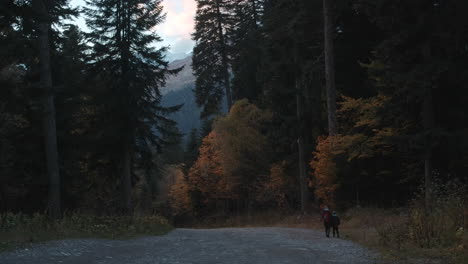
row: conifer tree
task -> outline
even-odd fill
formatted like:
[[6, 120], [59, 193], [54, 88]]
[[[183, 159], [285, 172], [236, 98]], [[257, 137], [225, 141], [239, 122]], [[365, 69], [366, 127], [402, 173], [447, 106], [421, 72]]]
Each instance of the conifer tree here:
[[327, 100], [328, 122], [328, 131], [330, 136], [333, 136], [337, 134], [336, 103], [336, 96], [335, 73], [335, 69], [334, 42], [334, 18], [335, 20], [333, 9], [334, 9], [333, 0], [323, 0], [324, 33], [324, 43], [325, 65], [326, 88], [327, 94]]
[[233, 19], [234, 26], [230, 33], [229, 39], [233, 43], [232, 64], [233, 79], [232, 84], [233, 99], [238, 100], [246, 98], [253, 102], [258, 101], [262, 93], [259, 76], [261, 58], [262, 54], [261, 49], [261, 44], [263, 43], [262, 34], [262, 22], [264, 10], [264, 0], [232, 0], [232, 8], [235, 15]]
[[196, 77], [196, 84], [195, 91], [197, 104], [203, 107], [202, 118], [221, 112], [222, 107], [222, 100], [226, 95], [226, 103], [228, 112], [232, 105], [231, 80], [230, 74], [231, 60], [230, 54], [231, 50], [227, 37], [228, 32], [232, 26], [232, 10], [228, 0], [197, 0], [197, 9], [195, 19], [195, 31], [192, 36], [195, 41], [195, 46], [193, 52], [193, 62], [192, 66]]
[[32, 7], [35, 13], [36, 11], [35, 21], [37, 32], [39, 66], [40, 70], [40, 84], [41, 92], [43, 96], [42, 101], [44, 140], [46, 159], [46, 166], [49, 179], [49, 194], [48, 207], [50, 215], [54, 218], [59, 218], [61, 215], [61, 181], [59, 169], [59, 162], [57, 140], [57, 132], [55, 102], [55, 95], [52, 77], [51, 58], [52, 51], [51, 46], [52, 41], [50, 37], [54, 32], [51, 30], [52, 22], [58, 20], [60, 24], [60, 17], [67, 16], [74, 13], [65, 8], [67, 1], [58, 1], [58, 2], [43, 0], [33, 0]]
[[132, 208], [131, 199], [133, 161], [143, 153], [153, 153], [147, 149], [154, 148], [160, 148], [164, 143], [162, 139], [156, 135], [155, 130], [165, 134], [165, 124], [174, 122], [165, 117], [165, 114], [176, 111], [180, 107], [171, 107], [167, 108], [160, 105], [161, 97], [159, 88], [164, 84], [167, 74], [175, 74], [178, 70], [168, 70], [168, 62], [163, 59], [166, 48], [155, 49], [154, 44], [162, 39], [151, 30], [165, 19], [161, 4], [162, 0], [97, 0], [88, 2], [88, 7], [85, 11], [88, 26], [91, 30], [89, 41], [93, 45], [90, 58], [90, 74], [101, 81], [103, 91], [105, 109], [108, 131], [112, 131], [113, 135], [110, 139], [110, 144], [114, 144], [119, 157], [114, 157], [114, 165], [121, 175], [123, 198], [123, 210], [129, 213]]
[[212, 130], [213, 128], [214, 119], [207, 119], [209, 118], [205, 119], [202, 122], [200, 130], [200, 139], [201, 139], [205, 138]]
[[201, 141], [198, 135], [198, 131], [197, 128], [193, 128], [190, 133], [188, 139], [188, 140], [185, 151], [185, 162], [188, 169], [192, 166], [198, 155], [198, 149], [201, 142], [199, 141]]

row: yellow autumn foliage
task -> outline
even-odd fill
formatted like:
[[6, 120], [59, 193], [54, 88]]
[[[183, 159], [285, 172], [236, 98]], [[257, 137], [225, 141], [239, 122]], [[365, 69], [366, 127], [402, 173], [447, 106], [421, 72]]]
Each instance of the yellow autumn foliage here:
[[242, 201], [254, 199], [255, 184], [261, 177], [268, 174], [269, 161], [267, 156], [269, 146], [266, 135], [262, 134], [261, 127], [271, 118], [271, 114], [260, 109], [246, 100], [242, 100], [235, 103], [227, 116], [217, 118], [214, 123], [212, 131], [204, 138], [199, 151], [199, 157], [190, 170], [188, 176], [188, 180], [191, 187], [202, 195], [202, 203], [208, 207], [220, 200], [227, 201]]
[[334, 144], [336, 140], [335, 137], [320, 137], [317, 144], [316, 151], [313, 153], [314, 157], [310, 163], [310, 165], [313, 171], [312, 174], [312, 178], [310, 182], [311, 187], [313, 187], [315, 191], [315, 197], [318, 199], [322, 199], [325, 203], [330, 205], [334, 204], [334, 195], [336, 190], [338, 186], [336, 182], [336, 165], [334, 159]]
[[288, 195], [295, 192], [297, 183], [293, 181], [293, 177], [288, 173], [290, 168], [288, 163], [284, 160], [279, 162], [272, 165], [270, 169], [270, 173], [266, 180], [261, 184], [260, 189], [257, 196], [257, 200], [264, 202], [273, 201], [278, 208], [285, 209], [289, 209], [288, 199]]
[[171, 172], [174, 182], [174, 184], [170, 187], [169, 194], [170, 203], [171, 207], [172, 215], [183, 215], [191, 212], [193, 208], [192, 201], [190, 197], [190, 187], [185, 177], [183, 170], [179, 166], [175, 166], [177, 167], [171, 168]]

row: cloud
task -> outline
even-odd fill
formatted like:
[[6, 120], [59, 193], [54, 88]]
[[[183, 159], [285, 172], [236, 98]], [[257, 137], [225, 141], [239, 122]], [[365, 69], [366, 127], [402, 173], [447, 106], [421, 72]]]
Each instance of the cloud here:
[[[196, 10], [196, 4], [195, 0], [163, 0], [162, 4], [164, 9], [163, 12], [167, 14], [165, 22], [155, 28], [156, 33], [163, 38], [163, 43], [155, 43], [156, 47], [167, 46], [171, 46], [171, 53], [189, 53], [193, 48], [194, 43], [191, 39], [191, 34], [194, 29], [194, 18]], [[79, 25], [82, 30], [88, 31], [84, 21], [84, 15], [74, 21], [75, 24]], [[71, 0], [71, 6], [75, 7], [80, 6], [82, 7], [86, 5], [85, 0]]]
[[193, 42], [191, 39], [191, 34], [194, 28], [194, 19], [196, 8], [196, 2], [193, 0], [164, 0], [163, 2], [164, 12], [167, 13], [166, 20], [164, 23], [156, 27], [157, 33], [165, 40], [163, 44], [170, 44], [172, 52], [189, 52], [193, 47]]

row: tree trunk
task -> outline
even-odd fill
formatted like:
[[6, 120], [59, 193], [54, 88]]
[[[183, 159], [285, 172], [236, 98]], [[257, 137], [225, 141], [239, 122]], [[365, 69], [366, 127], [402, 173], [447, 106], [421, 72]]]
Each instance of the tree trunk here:
[[324, 30], [324, 42], [325, 64], [326, 89], [327, 95], [328, 126], [330, 136], [333, 136], [337, 134], [336, 102], [336, 93], [335, 76], [334, 53], [334, 45], [333, 40], [334, 36], [334, 25], [333, 20], [334, 20], [332, 0], [323, 0]]
[[132, 211], [131, 196], [132, 183], [131, 182], [131, 150], [130, 145], [127, 141], [123, 149], [122, 158], [122, 177], [123, 199], [123, 205], [124, 213], [129, 215]]
[[423, 103], [423, 120], [425, 133], [426, 133], [424, 141], [425, 148], [424, 161], [424, 170], [425, 192], [425, 203], [426, 211], [430, 212], [432, 208], [432, 166], [431, 162], [432, 154], [432, 141], [431, 137], [432, 131], [434, 124], [434, 120], [432, 106], [432, 94], [431, 87], [428, 87], [426, 91]]
[[219, 0], [216, 1], [217, 15], [217, 19], [218, 33], [221, 57], [224, 74], [224, 83], [226, 96], [227, 106], [227, 111], [229, 112], [232, 106], [232, 97], [230, 83], [229, 65], [228, 60], [227, 53], [225, 45], [226, 45], [225, 38], [222, 27], [222, 20], [221, 11], [219, 3]]
[[[425, 192], [425, 208], [428, 213], [432, 210], [432, 165], [431, 161], [432, 157], [432, 131], [434, 127], [434, 115], [433, 106], [432, 85], [430, 82], [425, 88], [424, 98], [422, 104], [422, 115], [424, 131], [425, 132], [424, 139], [424, 170]], [[424, 59], [428, 64], [431, 60], [431, 46], [429, 42], [426, 42], [422, 50]], [[424, 17], [420, 17], [419, 23], [422, 24], [425, 22]]]
[[299, 176], [300, 189], [301, 205], [301, 211], [304, 215], [307, 207], [307, 180], [305, 159], [304, 142], [304, 109], [302, 99], [303, 101], [303, 96], [301, 82], [298, 78], [296, 81], [296, 100], [297, 110], [298, 132], [298, 139], [297, 141], [299, 158], [298, 156]]
[[43, 118], [44, 140], [47, 168], [47, 172], [49, 176], [49, 189], [48, 206], [49, 214], [54, 218], [60, 218], [61, 216], [60, 178], [58, 162], [57, 137], [56, 126], [54, 98], [51, 69], [50, 64], [50, 45], [49, 41], [50, 19], [47, 6], [44, 0], [34, 0], [34, 9], [37, 11], [39, 18], [37, 22], [40, 69], [40, 73], [41, 87], [44, 91], [43, 104]]
[[133, 138], [133, 133], [135, 125], [132, 118], [132, 111], [134, 105], [134, 101], [130, 91], [130, 83], [128, 75], [130, 64], [130, 28], [131, 24], [130, 9], [130, 3], [127, 1], [121, 1], [119, 5], [120, 22], [117, 27], [120, 31], [116, 38], [121, 41], [120, 45], [121, 63], [121, 85], [122, 95], [121, 102], [124, 109], [123, 118], [126, 121], [123, 129], [124, 133], [124, 142], [122, 142], [122, 165], [121, 169], [122, 191], [122, 205], [124, 214], [130, 214], [133, 212], [132, 197], [132, 174]]

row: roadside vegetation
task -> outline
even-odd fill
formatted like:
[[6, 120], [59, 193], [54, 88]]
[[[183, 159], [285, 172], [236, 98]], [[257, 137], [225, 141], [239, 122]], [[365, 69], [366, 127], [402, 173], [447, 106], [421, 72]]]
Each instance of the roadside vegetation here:
[[[414, 215], [404, 215], [408, 211], [403, 209], [384, 210], [380, 209], [361, 208], [350, 211], [346, 217], [350, 222], [343, 225], [342, 231], [346, 239], [350, 239], [365, 246], [378, 251], [382, 256], [386, 263], [450, 263], [457, 264], [468, 263], [468, 236], [465, 228], [459, 227], [456, 230], [434, 225], [430, 226], [421, 222], [414, 221]], [[410, 210], [410, 214], [418, 214], [419, 209]], [[433, 220], [441, 221], [441, 217], [433, 217]], [[414, 233], [420, 231], [421, 233]]]
[[[422, 190], [405, 207], [383, 208], [368, 206], [361, 206], [345, 209], [340, 215], [342, 220], [341, 233], [343, 239], [348, 239], [365, 246], [380, 253], [382, 257], [382, 263], [426, 263], [463, 264], [468, 263], [468, 197], [467, 186], [456, 181], [442, 184], [437, 180], [433, 190], [434, 202], [432, 210], [427, 213], [424, 202], [424, 190]], [[309, 214], [303, 215], [297, 211], [286, 210], [280, 211], [271, 210], [250, 214], [229, 215], [221, 214], [215, 214], [181, 225], [197, 228], [245, 227], [284, 227], [313, 229], [322, 231], [323, 227], [318, 210], [308, 210]]]
[[423, 263], [452, 263], [457, 264], [468, 263], [468, 197], [465, 186], [457, 182], [451, 182], [444, 184], [435, 184], [434, 193], [434, 203], [430, 212], [426, 211], [423, 195], [419, 195], [405, 207], [388, 209], [383, 209], [366, 207], [349, 209], [342, 217], [343, 221], [342, 232], [347, 238], [371, 248], [378, 250], [389, 263], [418, 263], [422, 260], [429, 261]]
[[61, 220], [51, 220], [46, 214], [39, 214], [29, 215], [23, 214], [5, 213], [0, 216], [0, 251], [13, 249], [33, 243], [53, 240], [75, 238], [94, 238], [117, 239], [126, 239], [139, 236], [150, 235], [162, 235], [172, 230], [172, 227], [166, 219], [160, 216], [110, 216], [102, 217], [89, 215], [75, 214], [65, 215]]

